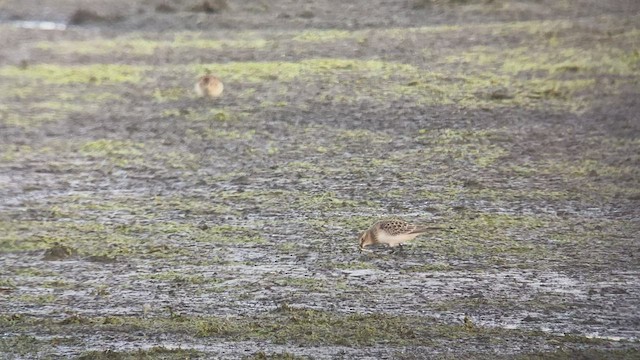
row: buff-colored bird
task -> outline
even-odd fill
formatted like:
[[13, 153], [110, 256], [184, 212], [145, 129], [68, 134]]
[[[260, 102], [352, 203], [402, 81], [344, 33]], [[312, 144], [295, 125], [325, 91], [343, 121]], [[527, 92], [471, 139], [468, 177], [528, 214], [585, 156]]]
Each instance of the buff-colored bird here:
[[217, 77], [213, 75], [205, 75], [200, 77], [198, 81], [195, 85], [195, 91], [199, 97], [204, 97], [215, 98], [220, 97], [223, 91], [224, 86], [221, 80]]
[[394, 219], [381, 220], [375, 223], [367, 230], [362, 233], [359, 239], [359, 249], [362, 251], [366, 246], [376, 244], [386, 244], [392, 248], [403, 244], [408, 241], [412, 240], [418, 236], [431, 230], [440, 230], [443, 228], [437, 227], [429, 227], [412, 224], [398, 218], [392, 218]]

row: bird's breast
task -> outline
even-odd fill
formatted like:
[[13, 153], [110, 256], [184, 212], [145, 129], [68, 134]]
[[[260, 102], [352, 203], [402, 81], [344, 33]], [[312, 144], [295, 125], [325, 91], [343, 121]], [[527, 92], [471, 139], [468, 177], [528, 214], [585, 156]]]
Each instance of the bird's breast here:
[[381, 230], [377, 235], [377, 239], [379, 243], [387, 244], [392, 247], [397, 245], [414, 239], [414, 238], [420, 234], [402, 234], [392, 235]]

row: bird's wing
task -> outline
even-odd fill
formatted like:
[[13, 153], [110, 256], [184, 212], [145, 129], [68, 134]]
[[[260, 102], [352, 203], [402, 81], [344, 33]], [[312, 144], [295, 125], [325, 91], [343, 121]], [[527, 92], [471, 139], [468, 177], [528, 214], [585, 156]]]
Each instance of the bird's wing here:
[[379, 228], [385, 232], [391, 235], [396, 235], [410, 232], [411, 230], [410, 226], [412, 225], [400, 219], [390, 219], [379, 222]]

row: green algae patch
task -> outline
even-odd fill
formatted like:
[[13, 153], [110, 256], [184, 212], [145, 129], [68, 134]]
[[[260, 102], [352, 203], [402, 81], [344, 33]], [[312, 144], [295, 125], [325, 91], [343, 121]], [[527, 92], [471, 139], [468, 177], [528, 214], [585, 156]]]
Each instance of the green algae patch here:
[[[436, 131], [430, 131], [426, 129], [422, 129], [417, 133], [416, 140], [423, 142], [425, 147], [425, 155], [429, 160], [434, 162], [445, 161], [449, 162], [454, 161], [463, 165], [481, 168], [491, 167], [502, 158], [509, 154], [508, 148], [501, 140], [505, 131], [504, 129], [480, 130], [470, 130], [444, 129]], [[397, 154], [398, 157], [403, 154]]]
[[40, 295], [30, 294], [24, 294], [17, 297], [16, 300], [23, 303], [30, 304], [38, 305], [40, 306], [50, 304], [54, 304], [58, 300], [58, 296], [51, 294], [44, 294]]
[[[625, 198], [635, 200], [640, 193], [639, 188], [640, 171], [634, 164], [638, 162], [638, 156], [630, 154], [636, 154], [640, 149], [638, 141], [634, 139], [622, 139], [606, 137], [596, 137], [584, 140], [584, 149], [579, 157], [571, 159], [567, 156], [546, 157], [536, 161], [529, 161], [501, 167], [501, 172], [508, 176], [515, 176], [524, 178], [557, 176], [563, 180], [564, 185], [561, 189], [557, 187], [550, 189], [530, 188], [530, 194], [549, 195], [551, 199], [573, 199], [592, 202]], [[521, 190], [511, 190], [506, 193], [521, 192]]]
[[362, 202], [339, 196], [335, 192], [312, 193], [301, 191], [267, 190], [244, 190], [240, 192], [236, 191], [225, 191], [215, 194], [220, 201], [226, 202], [231, 202], [237, 205], [242, 204], [266, 211], [270, 211], [274, 208], [297, 211], [302, 210], [337, 212], [355, 208], [362, 203]]
[[[205, 198], [189, 196], [139, 196], [129, 193], [117, 196], [102, 197], [84, 194], [79, 195], [51, 197], [46, 205], [38, 206], [31, 206], [32, 211], [40, 215], [43, 219], [44, 225], [53, 223], [58, 220], [80, 221], [98, 221], [114, 212], [136, 216], [141, 220], [151, 220], [156, 216], [163, 218], [167, 217], [176, 212], [193, 214], [198, 216], [203, 215], [212, 215], [235, 214], [233, 208], [226, 204], [217, 203]], [[191, 227], [191, 225], [174, 222], [164, 222], [149, 224], [149, 231], [174, 232], [181, 231]], [[8, 231], [26, 231], [30, 229], [32, 224], [41, 224], [39, 221], [6, 221], [0, 223]], [[130, 230], [134, 228], [141, 229], [135, 224], [125, 228]], [[102, 231], [105, 227], [99, 227], [98, 230]], [[73, 225], [66, 223], [58, 225]]]
[[625, 178], [626, 179], [640, 179], [640, 170], [637, 166], [627, 165], [615, 166], [607, 164], [604, 161], [591, 159], [583, 159], [576, 161], [553, 161], [545, 164], [541, 164], [541, 167], [545, 172], [564, 175], [567, 179], [576, 178], [586, 178], [601, 177], [611, 179]]
[[490, 262], [499, 261], [500, 256], [509, 256], [533, 258], [544, 258], [551, 255], [551, 250], [537, 240], [553, 233], [556, 228], [553, 224], [553, 219], [531, 216], [521, 216], [486, 213], [472, 213], [467, 215], [457, 216], [449, 220], [454, 225], [452, 229], [448, 229], [441, 232], [433, 233], [428, 236], [439, 239], [435, 241], [423, 242], [418, 241], [415, 246], [440, 253], [456, 256], [473, 257], [480, 255]]
[[[94, 112], [99, 110], [102, 105], [107, 102], [120, 99], [119, 95], [107, 92], [102, 92], [103, 88], [95, 87], [74, 93], [71, 85], [66, 85], [62, 91], [59, 85], [49, 84], [44, 85], [39, 83], [26, 87], [19, 82], [12, 82], [6, 92], [0, 91], [0, 101], [11, 105], [0, 107], [0, 111], [6, 111], [5, 115], [0, 117], [0, 123], [10, 126], [26, 129], [36, 128], [51, 122], [65, 122], [73, 115], [93, 116]], [[24, 107], [24, 103], [10, 103], [17, 98], [30, 104]]]
[[[192, 241], [225, 244], [264, 244], [266, 241], [259, 231], [244, 227], [227, 225], [212, 225], [205, 222], [193, 223], [177, 221], [159, 221], [181, 213], [189, 214], [193, 216], [210, 216], [216, 214], [234, 214], [237, 212], [225, 203], [190, 197], [138, 197], [131, 195], [107, 198], [88, 196], [63, 196], [51, 199], [45, 208], [32, 207], [33, 213], [43, 214], [44, 219], [40, 221], [0, 221], [0, 229], [4, 235], [0, 240], [0, 248], [2, 252], [11, 252], [48, 249], [53, 246], [63, 246], [76, 248], [80, 256], [105, 256], [111, 258], [122, 256], [140, 256], [158, 258], [170, 258], [188, 255], [191, 250], [164, 243], [161, 241], [176, 238]], [[136, 222], [125, 224], [104, 224], [104, 219], [111, 218], [114, 213], [136, 217]]]
[[396, 346], [425, 345], [425, 339], [434, 342], [445, 340], [465, 341], [474, 339], [478, 336], [494, 337], [494, 342], [509, 342], [513, 337], [530, 336], [543, 340], [565, 343], [585, 342], [589, 339], [579, 336], [568, 337], [548, 335], [544, 333], [476, 327], [471, 332], [462, 325], [439, 323], [430, 318], [415, 316], [398, 316], [379, 313], [367, 314], [358, 313], [344, 314], [334, 312], [292, 307], [287, 304], [283, 304], [273, 311], [260, 313], [250, 317], [192, 317], [176, 314], [166, 317], [147, 318], [123, 316], [89, 317], [73, 315], [61, 320], [27, 318], [9, 319], [0, 319], [0, 324], [9, 328], [28, 325], [37, 326], [52, 332], [69, 331], [75, 329], [92, 329], [96, 331], [131, 333], [133, 331], [143, 331], [148, 334], [163, 334], [167, 332], [176, 332], [203, 338], [217, 338], [232, 341], [268, 341], [278, 344], [309, 346], [329, 345], [348, 346], [375, 346], [385, 344], [392, 344]]
[[35, 44], [35, 48], [55, 53], [64, 54], [72, 54], [85, 55], [98, 54], [102, 55], [107, 54], [122, 54], [145, 55], [152, 55], [158, 47], [158, 42], [139, 38], [135, 39], [129, 38], [117, 39], [104, 39], [82, 40], [73, 41], [41, 42]]
[[[543, 71], [549, 74], [559, 75], [563, 73], [582, 73], [618, 75], [638, 75], [639, 68], [638, 59], [635, 59], [635, 53], [615, 48], [608, 48], [596, 47], [588, 49], [574, 48], [552, 49], [546, 49], [542, 51], [533, 51], [528, 47], [501, 52], [497, 55], [503, 59], [502, 71], [517, 75], [524, 72]], [[494, 61], [499, 61], [497, 57]]]
[[[532, 35], [542, 37], [572, 28], [576, 22], [569, 20], [529, 20], [531, 21], [494, 22], [476, 23], [468, 25], [443, 25], [408, 27], [389, 27], [350, 31], [333, 29], [329, 30], [309, 30], [293, 33], [292, 40], [304, 43], [316, 43], [321, 42], [326, 43], [343, 41], [348, 40], [367, 43], [368, 39], [373, 38], [379, 41], [386, 40], [404, 40], [409, 36], [435, 36], [445, 34], [453, 34], [471, 32], [488, 36], [497, 36], [512, 35], [517, 32], [529, 37]], [[282, 37], [286, 39], [288, 34], [284, 33]], [[611, 17], [602, 16], [606, 19]]]
[[[343, 270], [359, 270], [378, 269], [375, 265], [365, 261], [348, 261], [350, 262], [334, 263], [330, 263], [326, 264], [327, 268]], [[354, 240], [353, 245], [354, 247], [357, 245], [355, 237]]]
[[310, 358], [303, 356], [297, 356], [291, 353], [285, 351], [285, 352], [270, 353], [262, 351], [258, 351], [252, 355], [243, 359], [248, 360], [306, 360]]
[[40, 42], [35, 45], [35, 48], [45, 51], [57, 54], [100, 55], [114, 54], [144, 56], [152, 56], [157, 50], [168, 49], [206, 49], [210, 50], [233, 49], [260, 49], [265, 47], [269, 44], [268, 40], [259, 38], [253, 39], [222, 39], [218, 40], [202, 38], [198, 33], [179, 33], [172, 39], [157, 40], [144, 38], [149, 36], [142, 33], [140, 37], [133, 38], [129, 36], [110, 39], [104, 39], [50, 42]]
[[[451, 49], [445, 57], [427, 70], [411, 64], [376, 60], [362, 60], [329, 58], [305, 59], [298, 62], [251, 62], [196, 65], [192, 72], [199, 73], [211, 69], [224, 78], [236, 82], [252, 83], [277, 82], [282, 86], [293, 81], [319, 81], [332, 85], [331, 91], [318, 92], [318, 101], [329, 98], [335, 103], [354, 104], [363, 98], [373, 99], [380, 102], [409, 97], [420, 104], [435, 105], [461, 105], [472, 108], [517, 107], [532, 107], [551, 106], [577, 111], [587, 108], [594, 99], [586, 94], [595, 90], [614, 94], [623, 84], [636, 82], [639, 72], [638, 51], [619, 48], [614, 46], [586, 48], [566, 46], [562, 48], [538, 41], [529, 47], [519, 47], [512, 49], [485, 46], [469, 49]], [[548, 26], [544, 21], [512, 25], [528, 34], [536, 25]], [[602, 76], [628, 77], [615, 83], [604, 84], [595, 79]], [[395, 29], [401, 33], [421, 32], [415, 29]], [[338, 37], [343, 40], [355, 35], [342, 32]], [[483, 29], [489, 31], [503, 24], [493, 24]], [[275, 106], [272, 101], [267, 101], [270, 108]], [[452, 28], [447, 31], [458, 31]]]
[[83, 109], [83, 106], [77, 104], [64, 102], [46, 101], [41, 101], [43, 102], [38, 102], [31, 105], [34, 109], [45, 112], [48, 111], [64, 113], [77, 112]]
[[367, 314], [337, 315], [329, 312], [298, 308], [294, 308], [284, 305], [265, 318], [264, 326], [257, 329], [257, 333], [271, 333], [267, 336], [276, 343], [284, 344], [293, 343], [310, 345], [331, 344], [349, 346], [364, 346], [390, 342], [397, 344], [415, 343], [418, 339], [425, 341], [420, 335], [427, 331], [427, 327], [418, 322], [414, 323], [409, 318], [391, 316], [382, 314]]
[[[630, 46], [617, 44], [587, 48], [572, 45], [570, 38], [559, 37], [560, 44], [553, 44], [548, 37], [576, 27], [579, 22], [562, 20], [552, 21], [501, 22], [463, 26], [444, 26], [351, 31], [339, 30], [313, 30], [295, 33], [281, 33], [274, 38], [248, 33], [236, 39], [221, 40], [205, 39], [198, 33], [182, 32], [172, 39], [154, 40], [142, 39], [148, 35], [142, 34], [137, 38], [121, 38], [79, 42], [62, 43], [61, 47], [84, 49], [88, 53], [108, 53], [122, 49], [149, 55], [158, 48], [175, 49], [262, 49], [272, 43], [277, 44], [358, 41], [369, 38], [392, 39], [400, 37], [449, 33], [456, 36], [471, 31], [491, 37], [502, 37], [514, 32], [516, 37], [534, 38], [532, 45], [506, 49], [496, 46], [488, 46], [459, 49], [454, 47], [446, 51], [428, 71], [416, 65], [390, 61], [329, 58], [303, 59], [298, 62], [234, 62], [179, 66], [174, 70], [197, 74], [212, 70], [226, 81], [252, 84], [277, 82], [282, 88], [288, 88], [293, 81], [321, 81], [331, 85], [332, 91], [319, 92], [319, 99], [329, 96], [337, 103], [352, 104], [363, 98], [372, 98], [379, 102], [410, 97], [419, 104], [438, 105], [458, 104], [473, 108], [489, 108], [514, 106], [537, 107], [550, 105], [577, 111], [586, 108], [593, 99], [584, 95], [585, 91], [597, 90], [608, 93], [617, 91], [623, 82], [637, 82], [639, 57], [631, 36], [617, 36], [617, 40]], [[154, 91], [153, 97], [159, 102], [183, 98], [184, 94], [179, 88]], [[615, 84], [603, 84], [594, 78], [602, 75], [630, 77]], [[267, 100], [260, 106], [269, 108], [293, 105], [285, 102]], [[248, 98], [258, 90], [244, 88], [240, 97]], [[41, 43], [37, 46], [54, 51], [59, 44]], [[99, 82], [122, 76], [93, 77]]]
[[[597, 359], [620, 360], [633, 360], [640, 357], [640, 350], [632, 348], [626, 349], [592, 349], [561, 349], [556, 351], [542, 352], [536, 352], [506, 356], [500, 356], [492, 355], [490, 358], [498, 360], [508, 359], [513, 360], [563, 360], [586, 359]], [[581, 336], [578, 340], [585, 340]]]
[[356, 208], [360, 203], [357, 201], [338, 197], [335, 193], [329, 192], [318, 194], [309, 194], [299, 193], [295, 203], [302, 208], [309, 208], [323, 210], [333, 210], [347, 207], [350, 208]]
[[80, 153], [86, 156], [102, 158], [106, 158], [119, 165], [125, 165], [131, 161], [140, 158], [144, 153], [144, 144], [136, 143], [130, 141], [126, 141], [105, 139], [98, 139], [100, 140], [90, 141], [84, 144], [80, 148]]
[[593, 89], [597, 82], [592, 79], [548, 79], [544, 78], [520, 79], [513, 75], [508, 75], [486, 71], [479, 73], [459, 76], [452, 78], [441, 73], [436, 76], [432, 75], [422, 75], [404, 84], [392, 84], [392, 90], [396, 93], [414, 98], [417, 103], [429, 105], [451, 105], [456, 104], [471, 108], [480, 108], [485, 109], [507, 107], [527, 107], [532, 108], [539, 107], [545, 104], [561, 108], [573, 109], [586, 106], [587, 102], [576, 102], [575, 94], [584, 91]]
[[342, 141], [347, 141], [352, 146], [356, 145], [363, 146], [363, 145], [374, 146], [380, 144], [385, 144], [390, 143], [393, 139], [393, 135], [379, 132], [377, 132], [365, 129], [357, 129], [355, 130], [341, 130], [336, 133], [338, 139], [335, 141], [338, 143]]
[[142, 155], [143, 144], [137, 144], [129, 141], [125, 141], [104, 139], [92, 141], [86, 143], [80, 147], [80, 152], [84, 154], [84, 155], [105, 157], [112, 156], [138, 156]]
[[55, 113], [49, 112], [42, 112], [42, 113], [27, 115], [10, 114], [0, 119], [0, 123], [9, 126], [19, 127], [24, 128], [28, 128], [40, 125], [42, 124], [59, 120], [59, 117]]
[[177, 87], [173, 87], [171, 88], [157, 89], [153, 91], [152, 97], [156, 102], [160, 103], [179, 100], [186, 97], [190, 94], [190, 89], [181, 88]]
[[28, 129], [52, 122], [58, 122], [66, 120], [73, 114], [85, 114], [98, 109], [97, 100], [93, 101], [89, 99], [85, 101], [76, 99], [70, 100], [66, 99], [62, 96], [58, 96], [56, 100], [41, 101], [30, 99], [30, 106], [25, 108], [24, 106], [8, 106], [6, 116], [0, 117], [0, 122], [6, 125]]
[[299, 78], [304, 79], [316, 76], [326, 76], [325, 81], [329, 82], [337, 80], [332, 75], [347, 73], [361, 74], [370, 77], [376, 76], [386, 80], [397, 74], [414, 74], [419, 71], [413, 65], [376, 60], [362, 60], [331, 58], [319, 58], [302, 60], [298, 62], [235, 62], [220, 64], [206, 64], [193, 66], [191, 71], [195, 74], [203, 73], [208, 69], [215, 69], [216, 74], [222, 78], [240, 82], [258, 83], [268, 81], [288, 82]]
[[[413, 34], [434, 34], [472, 31], [477, 34], [483, 34], [495, 36], [503, 34], [512, 34], [515, 32], [522, 32], [531, 35], [535, 35], [569, 28], [575, 24], [569, 20], [529, 20], [531, 21], [490, 22], [468, 25], [442, 25], [415, 27], [406, 29]], [[383, 30], [383, 34], [387, 34], [391, 36], [397, 37], [402, 35], [404, 28], [396, 28], [392, 29]]]
[[30, 335], [15, 335], [13, 336], [6, 336], [0, 337], [0, 353], [12, 355], [20, 355], [24, 356], [29, 355], [40, 355], [45, 359], [48, 351], [42, 349], [49, 345], [47, 341], [42, 340]]
[[431, 273], [429, 272], [448, 271], [453, 270], [453, 267], [451, 265], [444, 263], [436, 263], [432, 264], [428, 264], [416, 265], [409, 266], [402, 271], [409, 272], [417, 272], [419, 273], [424, 272]]
[[327, 292], [331, 289], [336, 287], [334, 283], [330, 285], [327, 281], [311, 277], [290, 277], [292, 276], [282, 277], [281, 276], [273, 280], [273, 283], [278, 286], [291, 287], [301, 289], [305, 291], [322, 292]]
[[176, 49], [183, 48], [206, 49], [210, 50], [239, 49], [253, 49], [258, 50], [267, 47], [271, 42], [270, 40], [262, 38], [228, 39], [207, 39], [191, 35], [193, 34], [182, 33], [184, 34], [178, 34], [173, 41], [163, 44], [168, 47]]
[[627, 220], [594, 221], [586, 226], [579, 218], [561, 218], [557, 216], [530, 216], [464, 211], [449, 215], [448, 220], [452, 228], [428, 234], [430, 241], [416, 241], [410, 245], [426, 251], [453, 257], [471, 259], [478, 262], [505, 267], [523, 267], [527, 268], [539, 266], [548, 267], [557, 264], [579, 264], [586, 262], [593, 266], [621, 260], [624, 255], [608, 252], [610, 246], [627, 246], [631, 240], [629, 235], [638, 232], [638, 226]]
[[255, 130], [244, 131], [232, 130], [233, 129], [228, 130], [224, 129], [210, 127], [206, 128], [197, 130], [191, 129], [187, 129], [186, 136], [191, 139], [202, 141], [214, 141], [218, 140], [235, 141], [247, 141], [252, 139], [255, 135]]
[[[163, 224], [143, 227], [135, 225], [105, 225], [100, 222], [92, 221], [75, 222], [50, 220], [51, 221], [24, 221], [0, 222], [0, 230], [5, 230], [7, 235], [0, 239], [0, 252], [14, 252], [36, 250], [48, 250], [45, 254], [45, 259], [58, 260], [63, 260], [70, 256], [67, 249], [73, 249], [73, 255], [77, 249], [78, 256], [105, 256], [109, 257], [139, 255], [153, 253], [154, 251], [148, 244], [150, 235], [165, 236], [175, 230], [169, 225]], [[182, 253], [176, 248], [168, 252], [173, 256], [178, 256]], [[63, 249], [64, 253], [59, 252], [51, 253], [51, 249]], [[153, 254], [159, 256], [164, 254]]]
[[576, 198], [576, 195], [566, 190], [551, 190], [543, 188], [519, 188], [517, 189], [505, 188], [501, 184], [489, 183], [487, 184], [470, 180], [452, 183], [447, 186], [435, 186], [431, 189], [419, 191], [419, 194], [428, 200], [448, 203], [452, 203], [463, 200], [486, 201], [490, 201], [497, 206], [515, 201], [557, 201], [570, 200]]
[[128, 140], [103, 139], [99, 139], [72, 145], [78, 150], [80, 155], [92, 160], [100, 159], [107, 160], [109, 165], [124, 168], [138, 167], [143, 168], [152, 168], [160, 166], [175, 169], [193, 169], [198, 167], [199, 159], [197, 155], [190, 152], [181, 150], [165, 149], [159, 143], [140, 143]]
[[[616, 93], [618, 87], [628, 82], [637, 82], [640, 74], [640, 64], [637, 51], [614, 46], [596, 46], [589, 48], [583, 48], [567, 46], [560, 48], [544, 43], [534, 43], [529, 46], [510, 49], [502, 49], [498, 47], [481, 46], [462, 51], [456, 51], [439, 61], [440, 65], [436, 69], [458, 68], [465, 72], [465, 76], [457, 76], [446, 82], [438, 80], [443, 77], [418, 78], [413, 88], [400, 86], [396, 90], [417, 96], [416, 92], [429, 90], [429, 95], [437, 98], [438, 94], [446, 94], [442, 101], [451, 101], [473, 107], [519, 106], [536, 107], [544, 103], [573, 111], [587, 106], [595, 99], [588, 94], [594, 91], [605, 93]], [[622, 78], [616, 83], [605, 83], [596, 80], [604, 76]]]
[[266, 243], [266, 240], [258, 231], [243, 227], [228, 225], [217, 225], [215, 226], [207, 226], [202, 229], [194, 230], [192, 234], [194, 242], [195, 241], [216, 243], [225, 244], [262, 244]]
[[[24, 228], [35, 222], [24, 222], [10, 224], [9, 229], [14, 235], [2, 239], [2, 252], [46, 249], [52, 246], [59, 246], [77, 249], [79, 254], [104, 254], [108, 251], [111, 255], [120, 254], [130, 254], [132, 246], [140, 242], [132, 235], [123, 234], [116, 229], [110, 229], [101, 224], [93, 223], [78, 224], [61, 222], [40, 222], [38, 228]], [[92, 237], [87, 237], [87, 234], [92, 234]]]
[[365, 204], [370, 206], [374, 204], [359, 200], [353, 200], [343, 196], [340, 196], [334, 192], [327, 192], [315, 194], [310, 194], [303, 192], [295, 192], [295, 199], [293, 204], [294, 208], [312, 209], [324, 211], [339, 211], [350, 208], [355, 209]]
[[[239, 114], [222, 108], [211, 108], [204, 111], [190, 111], [185, 115], [185, 119], [190, 121], [199, 122], [221, 122], [236, 121], [244, 118], [243, 114]], [[244, 136], [239, 136], [236, 138], [241, 138]], [[229, 138], [233, 138], [236, 136], [232, 136]], [[248, 131], [246, 134], [249, 135]]]
[[140, 279], [144, 279], [155, 280], [160, 282], [178, 284], [192, 284], [197, 285], [210, 284], [214, 284], [218, 283], [222, 281], [222, 279], [213, 277], [206, 277], [203, 275], [186, 274], [174, 271], [167, 271], [158, 273], [148, 274], [139, 276]]
[[[549, 237], [552, 241], [567, 245], [576, 244], [584, 245], [588, 244], [590, 249], [581, 249], [577, 252], [586, 252], [590, 251], [594, 254], [598, 249], [599, 245], [604, 246], [633, 241], [632, 234], [636, 234], [640, 229], [640, 225], [629, 220], [615, 220], [599, 219], [586, 224], [575, 221], [564, 221], [557, 225], [559, 229], [553, 232]], [[614, 254], [604, 254], [600, 256], [609, 257]]]
[[161, 359], [166, 360], [179, 360], [199, 358], [205, 355], [202, 352], [191, 349], [176, 349], [159, 346], [155, 346], [148, 349], [140, 349], [127, 351], [107, 350], [101, 350], [85, 351], [76, 358], [78, 360], [111, 360], [115, 359], [122, 360]]
[[72, 65], [41, 64], [27, 67], [26, 69], [14, 66], [8, 66], [0, 67], [0, 77], [5, 77], [38, 83], [51, 84], [72, 84], [89, 83], [98, 85], [102, 83], [139, 83], [142, 79], [142, 74], [150, 68], [146, 66], [118, 65], [114, 64]]
[[535, 44], [531, 46], [506, 49], [484, 46], [474, 47], [464, 52], [453, 54], [443, 59], [443, 63], [466, 65], [478, 68], [499, 67], [498, 73], [513, 75], [528, 74], [538, 77], [559, 76], [569, 73], [582, 74], [637, 75], [639, 70], [639, 62], [637, 50], [625, 50], [614, 47], [606, 47], [598, 46], [586, 49], [585, 48], [569, 47], [559, 48], [539, 45]]
[[40, 241], [29, 241], [29, 235], [32, 231], [32, 227], [36, 226], [40, 227], [41, 223], [34, 221], [0, 221], [0, 231], [4, 234], [0, 239], [0, 252], [9, 252], [23, 250], [44, 249], [47, 244], [40, 244]]
[[357, 33], [344, 30], [307, 30], [293, 36], [292, 40], [299, 42], [309, 43], [326, 42], [331, 42], [339, 40], [347, 39], [351, 39], [355, 37]]

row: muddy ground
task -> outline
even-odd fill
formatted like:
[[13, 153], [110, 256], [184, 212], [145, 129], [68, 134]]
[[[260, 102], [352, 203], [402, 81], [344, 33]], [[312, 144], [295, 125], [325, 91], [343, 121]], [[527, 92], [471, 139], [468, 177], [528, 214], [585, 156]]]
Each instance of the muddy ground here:
[[[3, 359], [48, 359], [78, 357], [85, 359], [158, 358], [479, 359], [631, 359], [640, 357], [640, 3], [636, 1], [453, 1], [208, 1], [186, 1], [0, 0], [0, 353]], [[395, 254], [382, 247], [358, 253], [357, 234], [379, 218], [391, 215], [451, 229], [425, 235]], [[225, 95], [215, 102], [194, 97], [195, 77], [210, 70], [225, 81]], [[27, 21], [52, 21], [52, 31]]]

